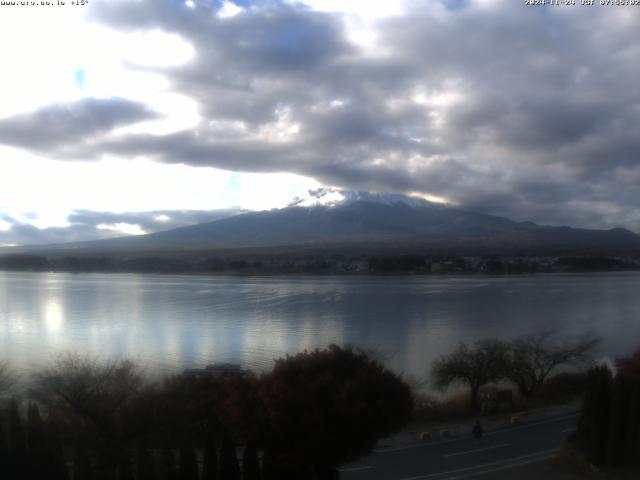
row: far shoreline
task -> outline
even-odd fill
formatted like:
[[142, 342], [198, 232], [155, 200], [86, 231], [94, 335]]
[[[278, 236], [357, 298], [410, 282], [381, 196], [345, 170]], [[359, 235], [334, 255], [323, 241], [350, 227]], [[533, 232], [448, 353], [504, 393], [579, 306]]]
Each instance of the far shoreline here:
[[596, 244], [581, 248], [578, 244], [534, 245], [489, 245], [481, 243], [470, 245], [452, 243], [445, 245], [423, 243], [411, 245], [389, 243], [384, 245], [373, 242], [347, 245], [327, 244], [299, 244], [252, 248], [228, 245], [224, 248], [189, 248], [181, 243], [168, 248], [121, 249], [77, 248], [56, 246], [0, 248], [0, 270], [21, 271], [43, 271], [77, 273], [137, 273], [235, 275], [247, 276], [266, 275], [302, 275], [323, 276], [328, 275], [421, 276], [437, 274], [476, 275], [508, 275], [546, 273], [581, 273], [631, 271], [640, 271], [640, 249], [612, 248]]
[[577, 270], [554, 270], [503, 272], [473, 271], [410, 272], [339, 271], [267, 270], [225, 270], [221, 271], [173, 270], [94, 269], [81, 270], [60, 268], [30, 269], [0, 268], [0, 273], [26, 273], [45, 274], [49, 273], [78, 275], [89, 274], [171, 276], [214, 277], [263, 278], [296, 277], [319, 278], [339, 277], [346, 278], [427, 278], [450, 277], [482, 277], [495, 278], [536, 276], [540, 277], [545, 276], [609, 274], [629, 274], [640, 273], [640, 268]]

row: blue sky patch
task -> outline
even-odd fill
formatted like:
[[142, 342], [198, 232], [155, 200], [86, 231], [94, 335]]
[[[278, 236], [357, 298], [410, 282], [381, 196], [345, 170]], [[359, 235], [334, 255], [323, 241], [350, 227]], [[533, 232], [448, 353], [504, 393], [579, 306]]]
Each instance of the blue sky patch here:
[[74, 78], [77, 89], [82, 90], [84, 89], [85, 83], [85, 76], [86, 72], [82, 69], [79, 69], [74, 72]]

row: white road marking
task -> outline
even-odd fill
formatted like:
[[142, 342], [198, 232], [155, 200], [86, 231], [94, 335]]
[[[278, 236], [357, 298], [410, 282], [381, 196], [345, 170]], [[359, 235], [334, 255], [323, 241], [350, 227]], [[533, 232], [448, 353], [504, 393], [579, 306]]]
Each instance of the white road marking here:
[[502, 448], [510, 446], [510, 444], [498, 444], [500, 445], [495, 445], [487, 447], [476, 449], [444, 455], [445, 458], [459, 456], [473, 453], [485, 451], [495, 449]]
[[372, 468], [372, 466], [363, 466], [361, 467], [351, 467], [347, 468], [339, 469], [340, 472], [351, 472], [367, 470]]
[[540, 462], [554, 457], [554, 453], [551, 453], [531, 458], [526, 460], [502, 465], [487, 469], [480, 470], [475, 472], [465, 473], [458, 475], [450, 477], [441, 478], [440, 480], [459, 480], [467, 478], [475, 477], [486, 474], [509, 469], [532, 464]]
[[[508, 468], [522, 464], [531, 463], [535, 461], [541, 461], [553, 455], [558, 449], [551, 449], [530, 454], [489, 463], [481, 464], [459, 469], [440, 472], [418, 476], [403, 478], [398, 480], [423, 480], [436, 477], [441, 477], [445, 475], [468, 472], [488, 467], [503, 468]], [[458, 477], [447, 477], [446, 480], [450, 480]]]

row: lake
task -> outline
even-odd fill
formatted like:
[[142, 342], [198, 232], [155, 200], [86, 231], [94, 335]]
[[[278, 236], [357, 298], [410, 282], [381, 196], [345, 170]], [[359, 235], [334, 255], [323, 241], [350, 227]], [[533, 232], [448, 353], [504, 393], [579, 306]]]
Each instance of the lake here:
[[327, 277], [295, 276], [260, 277], [121, 274], [85, 274], [0, 272], [0, 359], [7, 360], [24, 374], [43, 366], [61, 352], [75, 351], [102, 357], [128, 357], [139, 361], [152, 372], [171, 372], [218, 362], [228, 362], [259, 370], [269, 369], [277, 357], [334, 343], [375, 349], [387, 357], [390, 367], [417, 378], [425, 378], [433, 359], [450, 351], [459, 342], [488, 337], [506, 338], [556, 327], [568, 336], [590, 332], [603, 336], [602, 355], [624, 355], [640, 345], [640, 273], [557, 274], [512, 276], [430, 276], [410, 277], [333, 276]]

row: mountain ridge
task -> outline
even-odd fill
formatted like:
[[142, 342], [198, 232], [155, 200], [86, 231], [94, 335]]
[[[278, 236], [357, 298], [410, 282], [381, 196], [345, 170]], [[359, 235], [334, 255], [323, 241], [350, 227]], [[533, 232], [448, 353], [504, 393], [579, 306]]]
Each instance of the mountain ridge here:
[[[59, 254], [84, 252], [229, 250], [282, 248], [287, 246], [304, 248], [323, 247], [338, 249], [342, 247], [370, 249], [376, 246], [409, 252], [433, 247], [445, 252], [447, 247], [458, 252], [509, 249], [522, 249], [533, 254], [545, 251], [640, 252], [640, 235], [620, 227], [604, 230], [540, 225], [530, 222], [519, 222], [493, 215], [475, 212], [430, 202], [419, 198], [357, 192], [359, 195], [344, 195], [339, 201], [309, 206], [292, 205], [285, 208], [246, 213], [212, 221], [144, 235], [65, 244], [21, 247], [10, 251], [33, 252], [46, 251]], [[318, 197], [325, 197], [330, 193], [318, 192]]]

